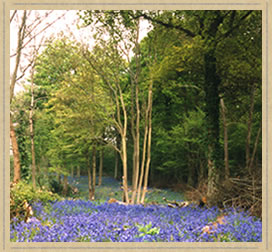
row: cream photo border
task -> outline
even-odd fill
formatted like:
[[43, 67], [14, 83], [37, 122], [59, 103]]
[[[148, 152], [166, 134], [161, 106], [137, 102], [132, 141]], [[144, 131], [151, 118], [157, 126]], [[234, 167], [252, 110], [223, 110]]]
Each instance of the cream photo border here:
[[[272, 251], [272, 209], [270, 200], [272, 196], [271, 172], [271, 155], [272, 151], [271, 146], [271, 131], [272, 127], [270, 116], [272, 112], [271, 89], [271, 76], [268, 69], [272, 69], [271, 53], [272, 15], [272, 0], [184, 0], [172, 0], [168, 1], [156, 0], [91, 0], [87, 1], [83, 0], [79, 1], [67, 0], [16, 0], [1, 0], [0, 13], [0, 29], [1, 39], [0, 54], [1, 58], [0, 71], [1, 80], [0, 91], [0, 168], [0, 210], [0, 251], [23, 251], [63, 251], [67, 252], [74, 251], [98, 251], [102, 252], [119, 251], [123, 252], [128, 251], [167, 251], [171, 252], [182, 251], [210, 251], [214, 252], [221, 251]], [[262, 242], [250, 243], [245, 242], [237, 243], [180, 243], [176, 242], [166, 243], [161, 242], [155, 243], [91, 243], [37, 242], [10, 242], [9, 203], [9, 183], [10, 179], [9, 164], [9, 150], [10, 146], [9, 133], [9, 80], [10, 74], [9, 69], [10, 33], [9, 26], [10, 10], [16, 9], [34, 9], [38, 10], [47, 9], [66, 10], [71, 9], [109, 9], [114, 10], [125, 9], [176, 10], [174, 9], [187, 10], [223, 10], [227, 9], [246, 10], [262, 10], [262, 111], [262, 168], [263, 208], [262, 219], [263, 223]]]

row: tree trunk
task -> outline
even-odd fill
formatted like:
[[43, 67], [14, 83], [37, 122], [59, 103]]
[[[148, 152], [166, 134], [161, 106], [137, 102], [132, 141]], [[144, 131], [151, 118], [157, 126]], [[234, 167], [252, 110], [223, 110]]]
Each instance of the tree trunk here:
[[[139, 35], [139, 18], [137, 21], [137, 26], [136, 35], [134, 43], [135, 47], [135, 56], [134, 56], [136, 64], [136, 71], [134, 75], [132, 73], [131, 78], [132, 83], [131, 87], [133, 91], [135, 87], [135, 98], [132, 91], [132, 113], [133, 115], [132, 120], [133, 124], [131, 125], [134, 144], [133, 165], [132, 187], [132, 192], [131, 203], [134, 204], [137, 192], [139, 176], [140, 156], [140, 115], [139, 94], [139, 81], [140, 71], [141, 69], [139, 55], [140, 57]], [[133, 106], [135, 102], [136, 107], [136, 123], [134, 126], [134, 106]]]
[[140, 154], [140, 131], [140, 117], [139, 98], [139, 87], [137, 82], [136, 84], [136, 90], [135, 94], [136, 104], [136, 116], [135, 141], [134, 147], [135, 163], [134, 171], [133, 176], [133, 182], [131, 203], [134, 204], [136, 196], [137, 191], [137, 187], [139, 178], [139, 174]]
[[115, 163], [114, 178], [117, 179], [118, 177], [118, 173], [119, 159], [119, 155], [118, 151], [115, 150]]
[[199, 168], [198, 183], [199, 184], [203, 182], [205, 176], [204, 173], [204, 169], [203, 160], [202, 162], [201, 157], [199, 153], [198, 154]]
[[[141, 168], [139, 181], [138, 185], [137, 204], [140, 204], [140, 199], [142, 191], [143, 181], [146, 164], [146, 160], [147, 144], [149, 129], [149, 120], [150, 112], [149, 112], [151, 108], [150, 105], [150, 103], [151, 101], [149, 96], [148, 100], [148, 104], [146, 108], [145, 109], [145, 129], [143, 143], [142, 151], [142, 155]], [[149, 95], [151, 94], [150, 92]]]
[[246, 167], [249, 173], [250, 175], [252, 171], [250, 169], [250, 145], [251, 141], [252, 125], [253, 120], [254, 104], [254, 99], [255, 89], [253, 85], [252, 90], [251, 96], [250, 103], [251, 101], [250, 106], [248, 122], [248, 132], [246, 140]]
[[133, 148], [132, 165], [132, 194], [134, 193], [135, 185], [135, 178], [136, 160], [136, 149], [137, 149], [136, 145], [136, 141], [135, 124], [135, 107], [134, 109], [135, 103], [135, 84], [132, 77], [131, 78], [131, 115], [131, 132], [133, 143]]
[[63, 195], [66, 196], [67, 196], [68, 190], [68, 176], [66, 175], [64, 175], [63, 184]]
[[256, 137], [253, 151], [250, 162], [249, 167], [250, 174], [252, 174], [252, 170], [255, 157], [257, 151], [258, 143], [261, 132], [261, 125], [258, 130], [257, 136]]
[[216, 67], [215, 46], [211, 45], [212, 49], [211, 49], [204, 55], [205, 67], [205, 91], [206, 109], [208, 132], [208, 190], [207, 194], [208, 198], [213, 199], [217, 189], [217, 182], [218, 184], [220, 169], [219, 171], [220, 156], [219, 133], [219, 93], [218, 88], [220, 83], [220, 79], [216, 72]]
[[34, 109], [34, 71], [34, 65], [31, 71], [31, 101], [29, 118], [30, 128], [31, 147], [32, 163], [32, 178], [33, 188], [36, 189], [36, 170], [35, 153], [34, 135], [33, 119]]
[[217, 190], [217, 181], [218, 179], [216, 171], [217, 170], [215, 166], [211, 156], [212, 152], [211, 148], [213, 147], [209, 146], [208, 155], [208, 182], [207, 195], [209, 199], [212, 199], [214, 197]]
[[188, 185], [190, 185], [192, 187], [194, 187], [194, 178], [196, 174], [195, 173], [195, 166], [194, 161], [195, 159], [193, 154], [191, 155], [189, 155], [189, 163], [188, 161], [189, 167], [188, 182], [187, 181]]
[[126, 203], [129, 203], [128, 187], [127, 180], [127, 142], [126, 144], [127, 138], [127, 112], [121, 88], [119, 83], [118, 82], [118, 87], [121, 104], [124, 120], [122, 125], [120, 115], [119, 97], [116, 97], [116, 102], [118, 109], [117, 108], [118, 113], [119, 131], [121, 135], [121, 155], [123, 167], [123, 175], [122, 179], [123, 183], [123, 190], [124, 198]]
[[[10, 88], [10, 104], [11, 104], [14, 94], [14, 90], [17, 77], [17, 74], [19, 67], [21, 55], [23, 43], [24, 37], [25, 39], [26, 23], [26, 16], [27, 12], [25, 9], [24, 11], [20, 27], [19, 28], [17, 39], [17, 47], [16, 54], [15, 67], [13, 73], [11, 77]], [[16, 138], [16, 134], [12, 123], [11, 114], [10, 117], [10, 135], [12, 147], [14, 163], [14, 175], [13, 182], [17, 183], [21, 178], [20, 169], [20, 161], [19, 150]]]
[[146, 108], [145, 124], [145, 128], [143, 144], [142, 157], [141, 167], [139, 181], [138, 185], [138, 189], [137, 200], [136, 199], [137, 204], [140, 204], [141, 189], [142, 189], [145, 166], [146, 165], [145, 161], [146, 157], [146, 152], [148, 133], [148, 109]]
[[144, 182], [143, 191], [141, 199], [141, 203], [143, 204], [145, 199], [145, 196], [147, 189], [148, 180], [149, 170], [151, 159], [151, 147], [152, 129], [152, 93], [153, 83], [152, 79], [149, 86], [148, 97], [148, 134], [147, 153], [147, 160], [146, 164]]
[[20, 168], [20, 159], [18, 146], [16, 138], [16, 136], [12, 121], [11, 116], [10, 114], [10, 135], [12, 147], [13, 154], [14, 168], [14, 175], [13, 182], [16, 183], [21, 179]]
[[71, 166], [71, 176], [73, 179], [74, 173], [74, 166]]
[[80, 166], [78, 164], [77, 169], [77, 177], [80, 178]]
[[230, 175], [229, 164], [228, 147], [228, 133], [227, 129], [226, 112], [223, 98], [220, 99], [220, 100], [222, 111], [223, 124], [224, 132], [224, 153], [225, 171], [225, 179], [228, 179]]
[[100, 160], [99, 167], [99, 179], [98, 186], [101, 186], [102, 182], [103, 165], [103, 155], [104, 157], [103, 153], [104, 155], [103, 150], [102, 148], [100, 151], [100, 157], [99, 162]]
[[89, 154], [86, 154], [87, 171], [88, 175], [88, 182], [89, 196], [89, 200], [93, 200], [93, 194], [92, 185], [93, 185], [92, 181], [91, 170], [90, 161]]
[[123, 168], [123, 175], [122, 179], [123, 185], [123, 191], [124, 197], [123, 197], [126, 203], [129, 203], [128, 187], [127, 180], [127, 149], [126, 140], [126, 136], [122, 135], [124, 136], [121, 136], [122, 146], [122, 155], [121, 153]]
[[96, 199], [95, 198], [95, 193], [96, 177], [96, 145], [94, 145], [92, 151], [92, 200]]
[[17, 77], [17, 73], [19, 68], [20, 61], [22, 49], [24, 38], [25, 40], [26, 24], [27, 12], [25, 9], [22, 18], [21, 25], [20, 25], [17, 37], [17, 45], [16, 54], [15, 67], [13, 73], [11, 77], [10, 90], [10, 102], [11, 104], [14, 94], [14, 90]]

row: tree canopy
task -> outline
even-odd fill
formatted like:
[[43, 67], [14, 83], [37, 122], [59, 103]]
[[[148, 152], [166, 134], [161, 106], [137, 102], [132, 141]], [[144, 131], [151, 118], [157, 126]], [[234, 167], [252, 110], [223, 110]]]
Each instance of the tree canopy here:
[[[222, 192], [221, 186], [230, 178], [260, 176], [262, 159], [261, 138], [262, 105], [261, 101], [262, 47], [262, 26], [261, 11], [244, 10], [166, 11], [93, 11], [88, 10], [79, 12], [81, 26], [94, 28], [89, 46], [63, 36], [46, 41], [46, 46], [36, 59], [34, 79], [35, 89], [35, 111], [34, 120], [36, 159], [37, 164], [49, 172], [54, 172], [67, 176], [73, 167], [82, 167], [81, 172], [89, 177], [90, 199], [94, 199], [96, 180], [96, 152], [103, 149], [106, 160], [105, 172], [114, 176], [114, 152], [118, 153], [122, 163], [121, 180], [124, 192], [124, 200], [128, 203], [143, 203], [149, 185], [160, 187], [172, 187], [177, 184], [204, 190], [211, 204], [226, 200], [219, 197]], [[23, 177], [27, 175], [30, 162], [30, 141], [28, 137], [28, 109], [30, 102], [30, 91], [27, 87], [24, 92], [16, 95], [13, 99], [12, 109], [18, 141], [23, 170]], [[152, 28], [144, 38], [140, 41], [140, 30], [143, 20], [148, 21]]]

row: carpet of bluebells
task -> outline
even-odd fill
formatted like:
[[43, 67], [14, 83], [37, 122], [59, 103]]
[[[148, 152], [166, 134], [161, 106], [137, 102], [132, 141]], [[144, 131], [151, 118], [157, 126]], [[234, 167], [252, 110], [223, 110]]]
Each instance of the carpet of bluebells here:
[[[212, 241], [231, 242], [260, 242], [262, 239], [262, 223], [260, 219], [249, 215], [246, 212], [233, 209], [225, 209], [223, 213], [217, 208], [201, 208], [194, 205], [182, 208], [170, 208], [166, 205], [122, 205], [115, 203], [110, 204], [105, 202], [100, 201], [92, 202], [85, 199], [66, 199], [61, 201], [49, 202], [45, 205], [37, 202], [33, 204], [33, 209], [35, 216], [27, 223], [14, 220], [11, 225], [11, 231], [10, 235], [11, 241], [22, 242], [142, 242], [147, 241], [156, 242], [208, 242]], [[215, 222], [218, 216], [224, 214], [224, 223], [218, 225], [209, 232], [203, 232], [203, 228], [208, 226]], [[114, 190], [108, 191], [102, 185], [100, 194], [102, 198], [102, 190], [107, 195], [117, 192], [118, 188], [116, 185], [116, 192]], [[156, 196], [159, 193], [155, 191]]]

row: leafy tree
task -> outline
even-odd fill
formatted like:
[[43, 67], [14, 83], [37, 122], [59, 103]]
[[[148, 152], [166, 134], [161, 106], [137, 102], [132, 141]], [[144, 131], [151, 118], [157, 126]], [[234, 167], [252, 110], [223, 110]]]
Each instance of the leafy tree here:
[[[53, 11], [44, 12], [44, 16], [37, 12], [34, 12], [25, 10], [22, 11], [14, 10], [10, 18], [10, 23], [12, 27], [16, 30], [17, 36], [17, 44], [15, 49], [10, 56], [11, 58], [15, 57], [15, 62], [10, 81], [10, 103], [11, 105], [14, 95], [15, 85], [20, 79], [24, 77], [27, 70], [33, 63], [32, 56], [30, 61], [26, 64], [21, 60], [23, 53], [25, 58], [28, 56], [27, 49], [29, 50], [29, 44], [35, 43], [35, 40], [40, 33], [48, 28], [53, 25], [56, 21], [60, 19], [63, 15], [58, 17], [52, 21], [47, 22], [49, 18]], [[12, 121], [12, 115], [10, 115], [10, 135], [13, 153], [14, 167], [14, 176], [13, 181], [18, 182], [21, 177], [20, 156], [14, 128]]]
[[[89, 176], [90, 188], [90, 199], [94, 200], [96, 161], [95, 163], [96, 153], [96, 149], [99, 144], [104, 142], [103, 135], [104, 130], [107, 126], [112, 112], [111, 105], [106, 93], [100, 86], [99, 80], [84, 58], [80, 56], [80, 48], [67, 40], [61, 40], [54, 44], [58, 47], [51, 51], [60, 57], [56, 59], [60, 64], [63, 59], [64, 64], [60, 70], [60, 74], [55, 77], [57, 87], [50, 92], [50, 98], [47, 105], [47, 112], [53, 114], [53, 127], [51, 131], [52, 136], [51, 143], [49, 150], [50, 162], [54, 165], [56, 169], [64, 175], [65, 184], [66, 184], [69, 167], [68, 164], [75, 165], [75, 162], [80, 163], [79, 159], [84, 158], [86, 163]], [[90, 152], [92, 152], [92, 179], [90, 171]], [[47, 65], [45, 69], [40, 69], [51, 72], [52, 66]], [[44, 87], [49, 84], [51, 78], [49, 74], [49, 81], [43, 80]], [[38, 73], [37, 77], [40, 78], [42, 71]], [[65, 194], [67, 187], [64, 187]]]
[[[166, 11], [162, 13], [158, 12], [145, 12], [141, 13], [141, 16], [155, 23], [171, 29], [177, 30], [188, 37], [193, 42], [201, 43], [203, 46], [203, 56], [200, 62], [203, 70], [203, 88], [205, 92], [205, 107], [207, 131], [208, 157], [209, 178], [208, 179], [208, 194], [211, 198], [215, 194], [221, 168], [220, 132], [220, 126], [219, 109], [220, 89], [222, 86], [222, 77], [219, 73], [219, 64], [220, 60], [217, 56], [217, 50], [222, 42], [234, 37], [235, 33], [247, 25], [249, 20], [257, 16], [259, 12], [247, 11], [180, 11], [172, 12]], [[180, 64], [184, 67], [183, 59]]]
[[[149, 81], [146, 87], [146, 82], [142, 80], [141, 69], [141, 61], [142, 55], [139, 40], [140, 19], [132, 17], [139, 11], [86, 11], [80, 15], [86, 25], [96, 24], [95, 25], [98, 32], [95, 36], [98, 45], [92, 52], [87, 55], [88, 60], [91, 65], [103, 79], [106, 84], [112, 91], [117, 110], [116, 126], [121, 136], [121, 148], [120, 152], [123, 165], [123, 185], [126, 202], [134, 203], [136, 198], [137, 191], [138, 191], [137, 202], [140, 203], [141, 188], [143, 185], [143, 192], [141, 198], [141, 202], [144, 201], [148, 178], [150, 162], [151, 144], [151, 129], [152, 99], [153, 81], [152, 77], [148, 76]], [[128, 178], [127, 160], [127, 148], [126, 139], [128, 134], [127, 129], [130, 129], [133, 142], [132, 171], [132, 196], [130, 201], [128, 194], [127, 182]], [[140, 127], [141, 121], [145, 121], [144, 125], [142, 156], [142, 160], [140, 160]], [[130, 89], [127, 92], [124, 85], [129, 85]], [[104, 39], [105, 35], [109, 37], [106, 43]], [[110, 67], [105, 71], [105, 65]], [[133, 58], [129, 55], [132, 50]], [[103, 68], [99, 64], [103, 63]], [[140, 106], [141, 102], [145, 105]], [[121, 121], [121, 112], [123, 118]]]

